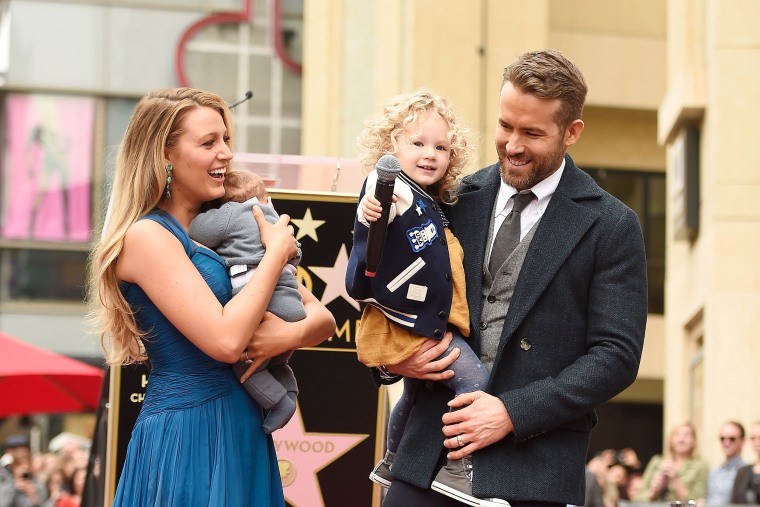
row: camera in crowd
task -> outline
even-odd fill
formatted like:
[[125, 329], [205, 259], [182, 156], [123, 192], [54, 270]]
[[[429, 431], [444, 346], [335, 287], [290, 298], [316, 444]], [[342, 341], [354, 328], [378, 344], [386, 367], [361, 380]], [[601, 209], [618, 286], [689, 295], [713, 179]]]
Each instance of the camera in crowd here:
[[622, 450], [616, 451], [614, 455], [613, 456], [612, 464], [620, 464], [625, 465], [626, 463], [626, 458], [628, 457], [627, 453], [628, 451], [624, 449]]

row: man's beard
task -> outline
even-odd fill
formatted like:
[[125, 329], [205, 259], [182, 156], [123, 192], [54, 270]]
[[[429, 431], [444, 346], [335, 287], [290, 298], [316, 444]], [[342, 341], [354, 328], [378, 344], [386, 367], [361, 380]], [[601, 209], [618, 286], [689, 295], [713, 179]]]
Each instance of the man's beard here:
[[557, 145], [555, 150], [545, 156], [539, 157], [534, 155], [532, 156], [525, 152], [517, 156], [509, 157], [517, 161], [527, 158], [531, 159], [532, 167], [527, 174], [515, 174], [509, 172], [507, 159], [506, 148], [502, 149], [497, 148], [497, 152], [499, 156], [500, 170], [502, 178], [508, 185], [520, 191], [531, 188], [555, 172], [561, 164], [566, 150], [564, 144], [560, 141]]

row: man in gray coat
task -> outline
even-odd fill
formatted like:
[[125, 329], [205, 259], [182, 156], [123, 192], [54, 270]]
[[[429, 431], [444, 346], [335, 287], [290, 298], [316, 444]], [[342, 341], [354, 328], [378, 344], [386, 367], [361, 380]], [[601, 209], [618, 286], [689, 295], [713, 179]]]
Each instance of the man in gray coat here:
[[[647, 313], [646, 261], [640, 224], [634, 212], [602, 189], [565, 153], [579, 138], [585, 126], [581, 118], [587, 90], [581, 71], [559, 52], [549, 50], [526, 53], [504, 70], [496, 135], [498, 162], [463, 179], [457, 204], [447, 210], [453, 231], [463, 246], [471, 322], [471, 346], [491, 371], [487, 390], [464, 394], [451, 400], [452, 392], [432, 381], [450, 376], [447, 366], [456, 359], [456, 351], [438, 360], [450, 341], [431, 342], [404, 363], [374, 371], [379, 383], [393, 383], [396, 374], [419, 379], [414, 407], [392, 468], [393, 479], [384, 506], [429, 506], [456, 505], [531, 507], [584, 504], [585, 462], [591, 430], [597, 422], [595, 408], [621, 392], [636, 379], [642, 350]], [[517, 215], [519, 239], [516, 249], [506, 252], [498, 229], [511, 218], [516, 194], [527, 194], [528, 204]], [[449, 480], [470, 480], [471, 495], [456, 497], [446, 488]], [[506, 260], [490, 263], [492, 250]], [[464, 470], [453, 470], [449, 465], [456, 462], [465, 463]]]

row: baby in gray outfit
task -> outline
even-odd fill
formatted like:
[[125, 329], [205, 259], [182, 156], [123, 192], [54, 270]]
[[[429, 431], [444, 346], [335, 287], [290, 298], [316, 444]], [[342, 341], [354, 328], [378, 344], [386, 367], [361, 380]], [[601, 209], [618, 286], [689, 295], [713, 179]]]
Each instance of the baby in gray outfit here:
[[[190, 224], [189, 234], [192, 239], [212, 249], [224, 260], [229, 272], [234, 295], [250, 280], [256, 267], [264, 256], [265, 248], [261, 241], [258, 225], [252, 211], [252, 206], [259, 206], [268, 222], [275, 223], [279, 217], [272, 205], [261, 178], [250, 171], [230, 171], [225, 176], [225, 196], [218, 201], [222, 204], [199, 214]], [[284, 426], [293, 415], [296, 409], [297, 383], [292, 370], [288, 365], [292, 350], [270, 359], [255, 371], [243, 384], [249, 395], [267, 411], [263, 426], [265, 432], [270, 433]], [[306, 318], [305, 309], [298, 290], [298, 284], [295, 274], [301, 253], [300, 248], [297, 256], [285, 265], [275, 288], [267, 310], [286, 321], [292, 322]], [[233, 364], [233, 370], [240, 379], [249, 366], [244, 361]]]

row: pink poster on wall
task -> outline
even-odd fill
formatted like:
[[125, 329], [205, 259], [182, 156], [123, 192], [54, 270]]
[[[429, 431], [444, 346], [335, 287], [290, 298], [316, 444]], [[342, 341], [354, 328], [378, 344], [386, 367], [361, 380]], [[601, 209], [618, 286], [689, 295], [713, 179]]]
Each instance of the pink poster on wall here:
[[95, 105], [94, 99], [62, 96], [42, 95], [8, 94], [6, 98], [6, 123], [5, 127], [7, 142], [2, 168], [2, 194], [0, 204], [0, 236], [7, 239], [24, 239], [72, 242], [85, 242], [91, 239], [91, 194], [93, 129]]

